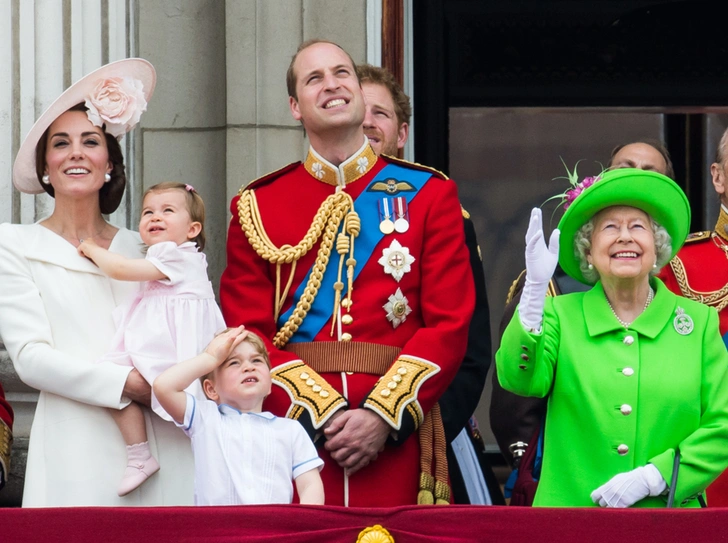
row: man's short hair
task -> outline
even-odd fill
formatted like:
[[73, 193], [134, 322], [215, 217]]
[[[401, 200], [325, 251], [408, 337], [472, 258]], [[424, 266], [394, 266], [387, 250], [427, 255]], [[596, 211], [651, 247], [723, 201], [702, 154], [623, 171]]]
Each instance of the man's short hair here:
[[716, 152], [715, 162], [719, 164], [723, 165], [725, 161], [728, 156], [728, 129], [726, 129], [723, 134], [721, 138], [718, 146]]
[[294, 69], [294, 65], [298, 55], [302, 51], [313, 45], [320, 43], [326, 43], [336, 46], [344, 52], [350, 60], [355, 73], [359, 79], [357, 66], [350, 54], [337, 43], [328, 40], [315, 38], [306, 41], [300, 44], [296, 52], [293, 56], [289, 65], [286, 75], [286, 80], [288, 95], [296, 100], [298, 100], [296, 88], [296, 75]]
[[369, 83], [382, 85], [387, 88], [392, 97], [399, 126], [410, 121], [412, 110], [410, 100], [392, 74], [387, 69], [367, 64], [362, 64], [357, 68], [360, 84]]
[[666, 165], [666, 170], [665, 175], [671, 179], [675, 180], [675, 175], [673, 165], [667, 148], [658, 140], [646, 139], [645, 140], [630, 142], [618, 145], [612, 150], [609, 161], [607, 165], [608, 169], [612, 167], [615, 155], [625, 147], [629, 145], [638, 144], [644, 144], [652, 147], [659, 152], [665, 161]]

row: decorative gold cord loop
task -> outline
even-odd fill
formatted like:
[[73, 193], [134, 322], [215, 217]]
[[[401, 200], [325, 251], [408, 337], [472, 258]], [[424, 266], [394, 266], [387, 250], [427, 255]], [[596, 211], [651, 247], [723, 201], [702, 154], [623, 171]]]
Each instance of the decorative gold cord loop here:
[[710, 292], [703, 292], [695, 290], [689, 284], [683, 262], [677, 255], [670, 262], [670, 266], [674, 273], [682, 294], [685, 297], [716, 308], [718, 312], [722, 311], [728, 304], [728, 284], [718, 290]]
[[[321, 280], [328, 264], [334, 242], [340, 226], [353, 209], [353, 201], [350, 195], [342, 191], [337, 192], [327, 197], [320, 206], [304, 238], [294, 246], [287, 245], [275, 246], [268, 236], [262, 221], [254, 190], [244, 190], [238, 202], [239, 222], [250, 244], [259, 256], [272, 264], [276, 264], [276, 288], [275, 311], [276, 321], [291, 287], [296, 262], [310, 251], [320, 238], [321, 242], [311, 273], [302, 295], [288, 320], [275, 335], [273, 342], [277, 348], [283, 347], [298, 329], [309, 311], [321, 285]], [[287, 284], [282, 295], [280, 291], [281, 264], [292, 264]], [[341, 282], [341, 270], [337, 281]]]

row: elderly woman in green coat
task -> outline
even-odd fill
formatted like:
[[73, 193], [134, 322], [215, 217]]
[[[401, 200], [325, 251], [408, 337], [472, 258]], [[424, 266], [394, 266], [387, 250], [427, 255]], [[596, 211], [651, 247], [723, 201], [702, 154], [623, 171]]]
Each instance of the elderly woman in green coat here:
[[[506, 330], [495, 361], [501, 386], [523, 396], [548, 397], [542, 472], [534, 506], [663, 507], [677, 467], [676, 506], [699, 507], [696, 498], [728, 465], [728, 354], [719, 335], [717, 312], [708, 307], [674, 295], [653, 274], [677, 252], [689, 232], [690, 211], [686, 196], [672, 180], [658, 173], [631, 169], [610, 170], [588, 188], [580, 187], [546, 246], [540, 210], [533, 210], [526, 238], [526, 284], [518, 311]], [[557, 260], [569, 276], [595, 286], [587, 292], [546, 298], [546, 289]], [[559, 235], [566, 241], [559, 250]]]

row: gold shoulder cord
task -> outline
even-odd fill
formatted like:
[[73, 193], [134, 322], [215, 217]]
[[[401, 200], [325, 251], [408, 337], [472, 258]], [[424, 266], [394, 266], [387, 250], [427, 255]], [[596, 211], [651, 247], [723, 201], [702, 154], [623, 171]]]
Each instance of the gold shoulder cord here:
[[674, 273], [682, 294], [687, 298], [697, 301], [703, 304], [715, 307], [718, 312], [722, 311], [728, 304], [728, 284], [723, 286], [720, 290], [709, 292], [702, 292], [692, 289], [689, 284], [685, 270], [684, 265], [679, 257], [675, 256], [670, 262], [670, 266]]
[[[304, 237], [296, 246], [284, 245], [280, 247], [275, 246], [269, 238], [263, 225], [254, 190], [243, 190], [238, 203], [239, 222], [251, 245], [259, 256], [269, 262], [276, 265], [276, 295], [274, 320], [277, 321], [284, 302], [292, 284], [298, 260], [308, 253], [321, 237], [321, 244], [311, 274], [301, 297], [289, 319], [279, 330], [272, 341], [277, 348], [282, 348], [297, 330], [310, 309], [321, 285], [322, 278], [328, 264], [335, 237], [343, 220], [346, 234], [340, 232], [337, 247], [342, 262], [347, 252], [348, 300], [347, 308], [351, 306], [353, 271], [356, 262], [353, 258], [353, 238], [358, 235], [360, 228], [359, 219], [353, 208], [353, 201], [350, 195], [342, 191], [336, 192], [325, 199], [319, 208], [309, 229]], [[337, 291], [334, 312], [337, 313], [343, 288], [342, 275], [342, 263], [340, 263], [338, 279], [334, 287]], [[282, 294], [280, 290], [281, 268], [282, 264], [291, 264], [289, 278]]]

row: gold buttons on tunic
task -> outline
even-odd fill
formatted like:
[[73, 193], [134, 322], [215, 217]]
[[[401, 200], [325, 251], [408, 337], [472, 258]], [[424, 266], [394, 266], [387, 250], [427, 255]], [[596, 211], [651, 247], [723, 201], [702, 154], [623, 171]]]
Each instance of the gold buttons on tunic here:
[[353, 322], [353, 318], [350, 314], [346, 314], [342, 316], [342, 320], [341, 318], [343, 324], [348, 325], [352, 323]]
[[634, 373], [634, 369], [630, 367], [626, 367], [622, 369], [622, 374], [626, 376], [632, 376]]
[[403, 367], [399, 367], [401, 368], [398, 368], [397, 373], [401, 375], [405, 375], [407, 372], [407, 368]]
[[352, 335], [349, 333], [343, 333], [341, 336], [341, 340], [345, 342], [348, 342], [352, 340]]
[[386, 398], [386, 397], [390, 396], [391, 392], [390, 390], [385, 388], [386, 389], [384, 389], [380, 391], [380, 395]]
[[397, 383], [401, 382], [402, 381], [402, 377], [398, 374], [395, 374], [392, 378], [393, 381]]
[[395, 389], [397, 385], [397, 383], [393, 381], [392, 381], [387, 384], [387, 385], [389, 389]]
[[315, 384], [315, 380], [311, 378], [309, 378], [306, 382], [307, 385], [310, 386], [316, 385]]
[[623, 343], [628, 346], [633, 344], [634, 342], [634, 337], [630, 335], [628, 335], [623, 339]]
[[313, 391], [316, 392], [320, 392], [322, 389], [323, 388], [319, 385], [314, 385], [312, 388]]
[[305, 380], [309, 379], [310, 376], [309, 375], [307, 372], [303, 372], [300, 374], [300, 378], [303, 380]]
[[626, 416], [632, 413], [632, 407], [628, 404], [623, 404], [622, 406], [621, 404], [620, 411], [621, 413]]
[[623, 456], [629, 453], [629, 447], [625, 444], [620, 444], [617, 448], [618, 453]]
[[353, 304], [353, 302], [348, 298], [346, 298], [341, 301], [341, 306], [346, 309], [350, 308]]
[[326, 398], [330, 395], [328, 391], [324, 390], [321, 390], [319, 393], [319, 394], [322, 398]]

